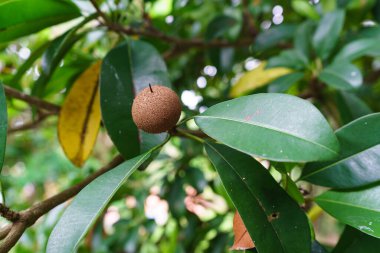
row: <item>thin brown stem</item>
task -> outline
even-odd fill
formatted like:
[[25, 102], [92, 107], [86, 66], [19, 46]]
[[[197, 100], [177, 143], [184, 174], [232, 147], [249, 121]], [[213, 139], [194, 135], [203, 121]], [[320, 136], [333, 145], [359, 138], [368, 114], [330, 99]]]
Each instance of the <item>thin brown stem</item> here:
[[100, 176], [112, 169], [124, 161], [124, 160], [121, 156], [117, 156], [107, 165], [102, 168], [79, 183], [52, 197], [45, 200], [34, 205], [28, 209], [18, 213], [18, 219], [15, 220], [12, 225], [4, 227], [0, 232], [0, 239], [4, 239], [0, 244], [0, 253], [7, 252], [15, 245], [21, 236], [27, 228], [31, 226], [42, 216], [57, 206], [65, 202], [73, 197], [81, 191], [85, 187], [89, 184], [95, 179]]
[[23, 101], [40, 109], [41, 109], [58, 114], [60, 110], [60, 106], [51, 103], [32, 96], [26, 94], [10, 87], [5, 85], [4, 84], [4, 88], [6, 96], [9, 97], [15, 98]]

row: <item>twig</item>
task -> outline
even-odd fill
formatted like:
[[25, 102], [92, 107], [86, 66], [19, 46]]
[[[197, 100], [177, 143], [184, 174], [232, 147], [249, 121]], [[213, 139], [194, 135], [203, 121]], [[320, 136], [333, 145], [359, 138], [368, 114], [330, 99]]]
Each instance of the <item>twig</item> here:
[[41, 109], [58, 114], [59, 110], [60, 112], [60, 107], [56, 105], [51, 103], [32, 96], [26, 94], [19, 91], [8, 86], [4, 85], [5, 94], [9, 97], [15, 98], [24, 101], [29, 104], [35, 106], [40, 109]]
[[116, 156], [110, 163], [88, 177], [79, 183], [56, 195], [34, 205], [28, 209], [18, 213], [19, 215], [18, 219], [8, 228], [8, 225], [2, 230], [0, 232], [0, 239], [4, 238], [0, 245], [0, 253], [4, 253], [9, 251], [17, 242], [26, 229], [34, 224], [37, 220], [39, 218], [57, 206], [65, 202], [73, 197], [81, 191], [85, 187], [98, 177], [102, 175], [108, 171], [112, 169], [124, 161], [124, 159], [120, 156]]
[[90, 1], [98, 14], [103, 18], [106, 23], [109, 22], [109, 18], [102, 12], [99, 6], [96, 1], [97, 0], [90, 0]]
[[8, 129], [8, 134], [13, 134], [22, 131], [33, 129], [37, 128], [42, 122], [50, 116], [53, 115], [55, 115], [55, 113], [39, 113], [37, 119], [19, 126], [16, 126]]

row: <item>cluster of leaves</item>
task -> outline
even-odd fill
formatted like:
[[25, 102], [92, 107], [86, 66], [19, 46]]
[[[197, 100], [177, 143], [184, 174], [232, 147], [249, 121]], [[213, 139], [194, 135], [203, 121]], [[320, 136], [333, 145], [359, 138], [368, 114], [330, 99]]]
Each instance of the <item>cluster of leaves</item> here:
[[[232, 220], [231, 215], [217, 214], [206, 223], [184, 208], [185, 185], [190, 185], [200, 192], [205, 191], [205, 183], [215, 193], [223, 195], [231, 209], [237, 209], [258, 252], [308, 253], [327, 252], [315, 239], [313, 225], [304, 211], [316, 204], [347, 227], [333, 253], [375, 252], [380, 239], [380, 176], [378, 172], [380, 165], [380, 113], [380, 89], [378, 61], [380, 28], [375, 24], [379, 19], [380, 1], [327, 0], [314, 4], [301, 0], [290, 1], [274, 8], [274, 1], [241, 2], [236, 4], [208, 1], [147, 1], [146, 6], [140, 1], [104, 1], [96, 13], [83, 17], [78, 7], [71, 1], [18, 1], [6, 0], [0, 3], [0, 42], [6, 52], [15, 47], [10, 41], [71, 19], [82, 18], [59, 36], [51, 40], [34, 35], [27, 43], [36, 47], [22, 64], [7, 54], [1, 57], [9, 57], [1, 70], [3, 82], [21, 91], [30, 90], [33, 96], [62, 104], [57, 125], [59, 141], [66, 156], [74, 165], [81, 167], [90, 156], [99, 134], [107, 133], [116, 149], [107, 150], [108, 155], [118, 152], [126, 159], [124, 163], [98, 177], [80, 192], [65, 210], [49, 236], [45, 252], [72, 252], [78, 249], [86, 251], [81, 239], [90, 238], [92, 247], [100, 246], [98, 252], [107, 251], [177, 252], [226, 251], [232, 235], [223, 229], [224, 223]], [[132, 121], [131, 107], [135, 94], [151, 83], [165, 85], [183, 94], [196, 92], [202, 99], [194, 106], [184, 107], [184, 119], [172, 133], [153, 135], [139, 130]], [[120, 203], [127, 193], [143, 201], [147, 195], [146, 188], [155, 184], [147, 182], [144, 192], [129, 185], [146, 180], [160, 179], [161, 196], [169, 200], [171, 219], [164, 229], [144, 219], [142, 205], [128, 212], [129, 219], [121, 220], [114, 226], [121, 233], [114, 233], [107, 243], [98, 243], [102, 233], [100, 221], [110, 203]], [[0, 168], [3, 164], [8, 123], [4, 91], [0, 91]], [[299, 188], [300, 181], [330, 188], [320, 195], [306, 200]], [[138, 239], [141, 225], [155, 237], [149, 240]], [[220, 178], [206, 179], [212, 164]], [[173, 156], [165, 149], [169, 146], [178, 148], [181, 156]], [[284, 23], [277, 25], [273, 16], [284, 16]], [[17, 110], [17, 104], [11, 100], [8, 111]], [[78, 1], [83, 13], [91, 7]], [[32, 108], [33, 117], [41, 115], [40, 109]], [[259, 161], [271, 161], [267, 170]], [[209, 136], [204, 138], [194, 135], [194, 131]], [[10, 18], [16, 10], [24, 15]], [[156, 163], [162, 169], [161, 173], [154, 169]], [[32, 67], [38, 75], [28, 72]]]

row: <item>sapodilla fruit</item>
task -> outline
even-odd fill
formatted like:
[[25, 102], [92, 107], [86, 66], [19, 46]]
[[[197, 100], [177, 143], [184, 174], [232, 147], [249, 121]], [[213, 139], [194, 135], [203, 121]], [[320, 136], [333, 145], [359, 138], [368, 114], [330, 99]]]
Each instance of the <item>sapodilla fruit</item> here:
[[141, 91], [134, 99], [132, 107], [132, 114], [133, 120], [139, 129], [149, 133], [161, 133], [172, 129], [179, 120], [181, 112], [181, 106], [180, 99], [174, 91], [167, 87], [158, 85], [149, 86]]

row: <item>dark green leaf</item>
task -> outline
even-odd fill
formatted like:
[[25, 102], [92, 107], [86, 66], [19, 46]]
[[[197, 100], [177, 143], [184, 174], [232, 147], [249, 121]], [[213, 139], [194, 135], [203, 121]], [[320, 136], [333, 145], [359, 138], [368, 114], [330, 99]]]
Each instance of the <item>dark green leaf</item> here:
[[280, 67], [284, 67], [301, 70], [305, 68], [308, 64], [308, 60], [302, 53], [297, 50], [291, 49], [293, 50], [286, 50], [281, 52], [280, 55], [270, 58], [266, 66], [267, 68]]
[[206, 143], [205, 147], [209, 157], [219, 174], [225, 188], [242, 218], [245, 225], [259, 252], [294, 253], [307, 253], [311, 251], [311, 239], [308, 221], [305, 214], [300, 208], [286, 193], [277, 183], [263, 166], [254, 159], [247, 155], [222, 145]]
[[372, 56], [379, 56], [380, 54], [380, 45], [379, 40], [374, 38], [375, 39], [364, 39], [356, 40], [344, 46], [334, 58], [334, 62], [339, 63], [348, 61], [352, 61], [360, 57], [365, 55]]
[[380, 240], [359, 231], [349, 226], [346, 226], [344, 231], [338, 243], [332, 252], [333, 253], [361, 253], [359, 252], [368, 253], [377, 253], [380, 247]]
[[380, 238], [380, 187], [378, 184], [377, 186], [353, 191], [328, 191], [315, 198], [316, 203], [323, 209], [341, 222], [354, 227], [365, 233]]
[[362, 75], [359, 69], [354, 65], [350, 63], [346, 62], [337, 62], [328, 66], [319, 74], [318, 79], [321, 81], [334, 88], [343, 90], [347, 90], [356, 88], [362, 85], [363, 81]]
[[332, 130], [322, 115], [312, 104], [305, 100], [290, 95], [270, 93], [272, 94], [258, 94], [243, 97], [220, 103], [210, 108], [200, 115], [195, 118], [197, 125], [209, 136], [231, 147], [246, 153], [271, 160], [280, 161], [299, 162], [323, 160], [331, 159], [337, 156], [339, 148], [338, 142]]
[[26, 0], [6, 0], [0, 2], [0, 43], [10, 41], [20, 37], [34, 33], [44, 28], [52, 26], [72, 19], [80, 16], [80, 11], [71, 1], [59, 0], [61, 1], [53, 0], [32, 0], [34, 1]]
[[103, 122], [113, 142], [124, 158], [131, 158], [141, 153], [141, 146], [149, 149], [152, 145], [155, 146], [165, 138], [165, 134], [157, 135], [148, 134], [141, 131], [142, 143], [147, 142], [140, 145], [140, 141], [139, 132], [132, 119], [131, 110], [134, 97], [139, 92], [150, 84], [158, 84], [170, 87], [170, 81], [167, 72], [166, 66], [156, 49], [146, 42], [138, 41], [125, 41], [117, 47], [111, 50], [103, 60], [100, 78], [100, 94]]
[[360, 118], [344, 126], [336, 131], [337, 136], [341, 146], [340, 156], [336, 159], [332, 161], [321, 163], [314, 163], [308, 164], [304, 169], [301, 179], [320, 185], [337, 188], [349, 188], [361, 186], [375, 182], [380, 180], [379, 168], [380, 160], [380, 137], [379, 133], [380, 125], [380, 113], [375, 113]]
[[263, 51], [273, 47], [274, 46], [278, 45], [280, 43], [285, 42], [291, 39], [293, 36], [296, 30], [296, 26], [291, 24], [280, 24], [282, 25], [272, 27], [266, 31], [262, 31], [257, 37], [253, 45], [253, 51], [257, 52], [258, 51]]
[[348, 92], [344, 91], [340, 91], [335, 95], [335, 99], [337, 107], [339, 111], [342, 123], [346, 124], [358, 118], [368, 114], [372, 113], [372, 111], [366, 104], [366, 103], [353, 93]]
[[282, 76], [271, 83], [268, 87], [268, 92], [273, 93], [283, 93], [287, 91], [288, 91], [291, 86], [299, 81], [304, 77], [304, 73], [300, 72], [295, 72]]
[[325, 14], [319, 23], [318, 27], [314, 35], [312, 40], [313, 46], [317, 53], [322, 59], [326, 59], [334, 48], [338, 40], [341, 31], [343, 27], [345, 14], [343, 10], [336, 10], [336, 11]]
[[7, 126], [8, 122], [7, 115], [7, 108], [6, 99], [4, 91], [3, 85], [0, 81], [0, 172], [1, 172], [3, 165], [6, 146], [7, 132]]
[[81, 191], [74, 199], [70, 205], [65, 211], [50, 235], [46, 251], [48, 253], [60, 253], [75, 252], [80, 242], [95, 222], [113, 196], [131, 174], [150, 157], [150, 152], [148, 152], [125, 162], [113, 169], [98, 177]]

